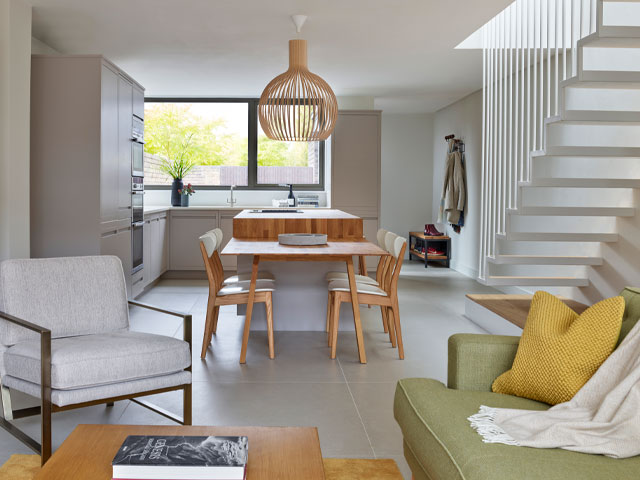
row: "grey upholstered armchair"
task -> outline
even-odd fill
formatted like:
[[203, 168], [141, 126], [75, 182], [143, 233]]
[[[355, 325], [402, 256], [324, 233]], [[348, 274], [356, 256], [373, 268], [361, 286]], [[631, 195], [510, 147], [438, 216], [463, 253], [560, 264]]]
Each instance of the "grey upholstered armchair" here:
[[[3, 409], [0, 425], [41, 455], [43, 465], [51, 455], [51, 416], [52, 412], [129, 399], [181, 424], [191, 425], [191, 316], [128, 300], [121, 261], [112, 255], [79, 257], [18, 260], [8, 260], [0, 263], [0, 385]], [[184, 318], [184, 341], [170, 337], [129, 331], [129, 304]], [[183, 390], [184, 410], [181, 418], [134, 397], [172, 391]], [[19, 430], [10, 420], [42, 413], [41, 445]], [[10, 390], [16, 390], [41, 399], [41, 407], [12, 410]]]

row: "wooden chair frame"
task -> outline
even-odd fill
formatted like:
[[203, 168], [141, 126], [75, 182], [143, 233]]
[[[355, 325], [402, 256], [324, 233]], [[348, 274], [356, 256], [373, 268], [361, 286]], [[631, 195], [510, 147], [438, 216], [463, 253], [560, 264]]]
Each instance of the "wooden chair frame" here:
[[[217, 331], [219, 312], [220, 306], [227, 305], [232, 305], [247, 304], [249, 299], [249, 293], [242, 293], [218, 296], [217, 293], [222, 288], [224, 279], [224, 271], [220, 257], [217, 250], [217, 244], [211, 256], [209, 256], [204, 243], [200, 240], [200, 248], [204, 262], [209, 284], [209, 292], [205, 326], [201, 354], [202, 359], [206, 358], [207, 349]], [[275, 359], [274, 346], [273, 321], [273, 296], [271, 291], [264, 292], [255, 292], [254, 303], [264, 303], [266, 311], [269, 358]], [[243, 336], [243, 350], [246, 351], [248, 340], [248, 336]]]
[[[2, 400], [3, 416], [0, 420], [0, 426], [28, 447], [41, 456], [41, 465], [45, 464], [52, 454], [52, 413], [103, 404], [109, 407], [113, 406], [115, 401], [129, 400], [177, 423], [183, 425], [192, 425], [192, 383], [186, 384], [125, 395], [94, 400], [60, 407], [51, 402], [51, 330], [0, 311], [0, 318], [13, 324], [37, 333], [40, 337], [41, 351], [40, 367], [41, 371], [41, 406], [13, 410], [11, 403], [10, 389], [0, 384]], [[136, 398], [172, 391], [183, 390], [183, 416], [180, 417], [150, 402]], [[127, 304], [156, 311], [165, 314], [183, 318], [183, 339], [188, 343], [190, 352], [192, 351], [192, 315], [156, 307], [145, 303], [129, 300]], [[41, 444], [13, 425], [12, 420], [41, 414]], [[191, 364], [184, 370], [192, 372]]]
[[[388, 331], [393, 348], [397, 343], [399, 358], [404, 360], [404, 353], [400, 322], [399, 306], [397, 294], [397, 284], [406, 249], [405, 241], [396, 259], [392, 254], [378, 265], [377, 276], [380, 271], [380, 287], [388, 294], [384, 296], [358, 292], [358, 303], [380, 306], [383, 323], [386, 332]], [[331, 358], [335, 360], [336, 354], [340, 310], [341, 302], [351, 302], [351, 294], [347, 291], [329, 291], [328, 311], [327, 315], [330, 323], [328, 344], [331, 348]]]

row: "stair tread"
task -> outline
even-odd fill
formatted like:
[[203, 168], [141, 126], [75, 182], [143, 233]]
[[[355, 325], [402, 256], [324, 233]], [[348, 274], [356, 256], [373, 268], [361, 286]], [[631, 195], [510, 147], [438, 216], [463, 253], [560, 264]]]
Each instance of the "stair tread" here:
[[508, 211], [507, 214], [518, 215], [531, 215], [584, 216], [633, 216], [635, 212], [635, 207], [585, 207], [563, 206], [524, 206], [516, 210], [514, 209]]
[[525, 286], [587, 286], [589, 282], [588, 278], [581, 277], [537, 276], [488, 276], [485, 283], [489, 285], [501, 285], [505, 286], [509, 285], [516, 286], [520, 285]]
[[588, 242], [614, 242], [618, 240], [618, 233], [605, 232], [597, 233], [587, 233], [545, 232], [509, 232], [506, 236], [507, 240], [554, 241], [565, 241]]
[[550, 265], [567, 266], [590, 265], [601, 265], [603, 261], [602, 257], [596, 256], [582, 256], [560, 255], [524, 255], [500, 254], [493, 257], [488, 257], [487, 262], [498, 265]]
[[556, 177], [538, 177], [529, 182], [519, 182], [519, 186], [528, 187], [574, 187], [578, 188], [582, 187], [587, 188], [635, 188], [640, 186], [640, 179], [630, 178], [594, 178]]

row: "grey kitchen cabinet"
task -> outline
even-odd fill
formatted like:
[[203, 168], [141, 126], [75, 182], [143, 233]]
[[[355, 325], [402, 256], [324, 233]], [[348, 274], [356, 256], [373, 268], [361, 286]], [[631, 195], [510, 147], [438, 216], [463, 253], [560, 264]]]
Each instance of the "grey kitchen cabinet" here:
[[134, 84], [133, 87], [133, 115], [134, 115], [141, 119], [144, 119], [144, 89], [139, 86]]
[[107, 59], [99, 55], [33, 55], [31, 62], [31, 128], [30, 209], [31, 253], [34, 258], [43, 257], [116, 254], [122, 261], [129, 294], [131, 294], [131, 130], [134, 98], [133, 88], [144, 92], [143, 87]]
[[133, 86], [132, 82], [120, 74], [118, 82], [118, 178], [117, 200], [118, 208], [118, 218], [126, 218], [131, 216], [132, 158], [132, 144]]
[[[131, 265], [132, 260], [131, 253], [131, 226], [129, 225], [107, 232], [103, 233], [100, 239], [100, 255], [114, 255], [120, 258], [123, 264], [123, 268], [126, 265]], [[131, 286], [132, 282], [131, 275], [125, 275], [125, 279], [127, 287], [127, 291], [131, 293]], [[129, 266], [129, 271], [132, 269]], [[127, 272], [126, 267], [124, 272]]]
[[208, 231], [218, 226], [218, 211], [188, 211], [172, 210], [170, 215], [169, 264], [169, 268], [174, 271], [187, 270], [204, 270], [204, 264], [199, 245], [199, 237]]
[[[233, 236], [233, 219], [241, 210], [235, 211], [220, 211], [219, 227], [223, 233], [223, 241], [222, 245], [219, 249], [220, 252]], [[229, 255], [222, 255], [221, 260], [224, 270], [237, 270], [237, 257]]]
[[167, 270], [168, 234], [166, 216], [155, 218], [151, 223], [151, 250], [150, 255], [151, 271], [151, 275], [154, 280], [158, 278]]
[[[376, 233], [379, 226], [381, 187], [381, 112], [376, 110], [340, 110], [338, 116], [336, 127], [331, 138], [331, 207], [359, 216], [363, 219], [364, 234], [368, 241], [376, 242]], [[375, 270], [377, 263], [377, 257], [367, 259], [368, 270]]]

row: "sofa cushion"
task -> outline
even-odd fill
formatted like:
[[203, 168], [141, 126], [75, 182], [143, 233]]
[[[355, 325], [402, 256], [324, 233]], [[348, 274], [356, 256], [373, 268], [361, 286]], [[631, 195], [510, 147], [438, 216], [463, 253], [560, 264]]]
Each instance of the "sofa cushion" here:
[[[187, 343], [172, 337], [129, 331], [95, 335], [62, 338], [52, 340], [51, 371], [52, 389], [68, 390], [98, 386], [168, 374], [180, 371], [190, 365], [191, 357]], [[13, 346], [4, 352], [5, 370], [8, 375], [36, 384], [40, 384], [40, 341], [24, 341]]]
[[620, 480], [637, 479], [640, 471], [640, 457], [616, 459], [598, 455], [591, 455], [558, 449], [540, 449], [483, 443], [481, 436], [470, 427], [468, 417], [476, 413], [481, 405], [496, 407], [535, 410], [546, 410], [548, 405], [527, 399], [489, 392], [465, 391], [448, 389], [440, 381], [416, 378], [400, 380], [396, 389], [394, 415], [401, 428], [406, 445], [413, 454], [413, 463], [419, 462], [422, 472], [417, 472], [416, 479], [427, 478], [434, 480], [489, 480], [512, 479], [543, 480], [566, 480], [570, 479], [591, 480], [610, 478]]
[[500, 375], [493, 383], [492, 390], [497, 393], [509, 394], [531, 399], [554, 405], [571, 400], [574, 396], [593, 375], [613, 351], [619, 336], [625, 305], [623, 297], [619, 296], [603, 300], [592, 306], [579, 315], [557, 297], [545, 291], [539, 291], [534, 294], [515, 358], [511, 369]]

